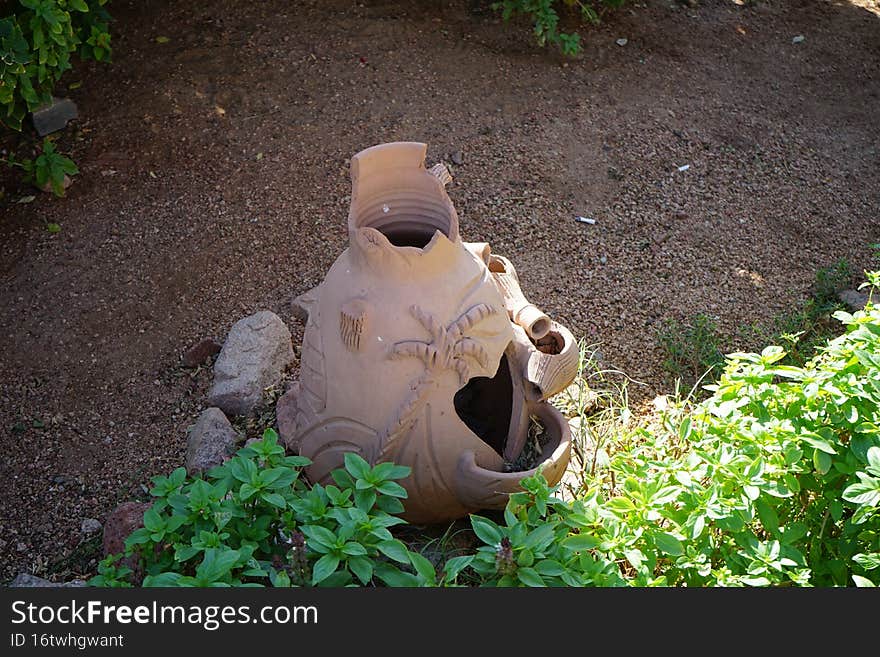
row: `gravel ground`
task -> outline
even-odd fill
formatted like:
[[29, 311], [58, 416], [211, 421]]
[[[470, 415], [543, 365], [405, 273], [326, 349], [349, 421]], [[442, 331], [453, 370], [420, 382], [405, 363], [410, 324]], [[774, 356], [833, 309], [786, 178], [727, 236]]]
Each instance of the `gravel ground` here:
[[[211, 373], [180, 367], [181, 353], [204, 337], [222, 340], [232, 323], [257, 309], [272, 309], [288, 322], [298, 345], [303, 327], [291, 317], [291, 298], [317, 284], [346, 243], [349, 157], [364, 147], [390, 140], [417, 140], [429, 143], [429, 163], [447, 161], [455, 179], [449, 188], [466, 240], [485, 241], [516, 264], [526, 295], [583, 339], [599, 344], [606, 362], [644, 383], [631, 391], [644, 400], [668, 389], [654, 335], [658, 322], [705, 312], [714, 316], [732, 348], [739, 328], [793, 308], [805, 298], [817, 269], [845, 256], [857, 271], [872, 265], [871, 243], [880, 241], [877, 105], [880, 88], [880, 9], [874, 0], [739, 2], [704, 0], [695, 8], [668, 0], [637, 3], [588, 33], [583, 54], [571, 61], [532, 45], [527, 23], [504, 26], [485, 0], [458, 0], [441, 3], [316, 1], [243, 3], [114, 0], [114, 65], [83, 64], [65, 77], [82, 118], [58, 139], [82, 169], [63, 202], [42, 194], [28, 205], [14, 201], [32, 193], [4, 170], [0, 175], [0, 291], [3, 341], [0, 345], [0, 567], [0, 583], [25, 570], [60, 579], [93, 572], [96, 541], [82, 535], [83, 518], [104, 519], [117, 502], [144, 496], [142, 486], [151, 476], [182, 464], [186, 429], [200, 411]], [[577, 214], [595, 218], [594, 225], [575, 222]]]

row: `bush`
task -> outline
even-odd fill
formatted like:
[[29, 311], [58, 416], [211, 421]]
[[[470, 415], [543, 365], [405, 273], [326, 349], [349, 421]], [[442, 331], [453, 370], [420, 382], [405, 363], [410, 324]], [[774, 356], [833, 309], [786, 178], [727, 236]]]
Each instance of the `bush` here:
[[[675, 403], [649, 425], [619, 436], [608, 464], [589, 477], [574, 502], [557, 500], [540, 476], [523, 482], [527, 491], [512, 496], [501, 525], [479, 516], [472, 517], [473, 530], [484, 543], [471, 566], [483, 583], [498, 585], [645, 586], [876, 586], [880, 581], [880, 309], [870, 304], [863, 313], [835, 313], [848, 329], [802, 367], [780, 365], [784, 349], [771, 345], [760, 354], [732, 353], [711, 398], [697, 404]], [[880, 285], [880, 274], [870, 274], [872, 284]]]
[[70, 57], [75, 53], [84, 59], [109, 60], [111, 55], [110, 36], [108, 30], [109, 15], [104, 7], [109, 0], [19, 0], [13, 7], [11, 15], [0, 18], [0, 59], [3, 63], [0, 73], [0, 124], [19, 132], [26, 114], [51, 101], [53, 89], [65, 71], [71, 68]]
[[561, 4], [567, 9], [577, 11], [582, 19], [594, 23], [598, 23], [602, 14], [609, 9], [622, 7], [626, 0], [502, 0], [492, 5], [494, 9], [502, 12], [502, 17], [506, 21], [517, 15], [526, 15], [534, 20], [534, 31], [537, 42], [542, 46], [549, 44], [558, 46], [565, 55], [575, 55], [581, 50], [579, 34], [575, 32], [569, 33], [560, 30], [559, 22], [560, 18], [556, 8]]
[[[153, 480], [154, 505], [144, 516], [145, 526], [127, 539], [126, 553], [145, 574], [144, 586], [345, 585], [431, 586], [464, 583], [491, 586], [875, 586], [880, 583], [880, 308], [869, 303], [863, 312], [834, 314], [847, 329], [802, 366], [781, 365], [785, 350], [771, 345], [759, 353], [731, 353], [710, 398], [700, 402], [672, 401], [649, 422], [633, 427], [621, 420], [619, 434], [603, 444], [607, 457], [593, 462], [573, 500], [559, 500], [540, 473], [522, 481], [523, 492], [512, 494], [500, 522], [472, 514], [471, 527], [482, 544], [475, 552], [447, 560], [438, 574], [434, 564], [391, 535], [407, 492], [393, 480], [406, 476], [409, 469], [384, 462], [372, 467], [354, 453], [345, 456], [345, 469], [332, 473], [336, 485], [306, 487], [298, 474], [308, 460], [284, 455], [273, 430], [203, 478], [188, 479], [183, 469]], [[129, 585], [134, 573], [112, 554], [89, 583], [102, 586]], [[880, 273], [870, 273], [870, 284], [880, 287]], [[581, 425], [591, 422], [584, 409]]]
[[[406, 490], [394, 481], [410, 474], [407, 467], [382, 462], [373, 467], [354, 453], [345, 454], [345, 468], [331, 473], [336, 485], [306, 487], [300, 479], [301, 468], [310, 462], [304, 457], [286, 456], [273, 430], [266, 430], [262, 439], [240, 450], [230, 461], [207, 472], [207, 479], [189, 478], [181, 467], [167, 477], [153, 477], [151, 493], [157, 500], [144, 515], [144, 526], [127, 538], [125, 556], [135, 559], [136, 571], [144, 573], [143, 586], [313, 586], [368, 585], [376, 580], [391, 586], [449, 585], [471, 558], [453, 561], [439, 579], [431, 563], [391, 535], [389, 528], [406, 522], [395, 515], [404, 509], [400, 499], [406, 497]], [[127, 586], [137, 582], [130, 567], [119, 565], [123, 555], [111, 555], [101, 562], [98, 575], [88, 582], [94, 586]]]

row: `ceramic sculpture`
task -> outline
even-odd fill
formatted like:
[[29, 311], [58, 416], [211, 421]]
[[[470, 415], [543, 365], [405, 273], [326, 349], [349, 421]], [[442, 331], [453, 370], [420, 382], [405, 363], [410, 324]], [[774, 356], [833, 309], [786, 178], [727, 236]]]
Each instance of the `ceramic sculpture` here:
[[570, 434], [566, 420], [546, 399], [567, 387], [577, 374], [577, 346], [570, 332], [552, 320], [524, 297], [514, 267], [507, 259], [492, 253], [488, 243], [462, 243], [456, 211], [443, 186], [451, 179], [444, 165], [425, 169], [425, 144], [401, 142], [377, 145], [353, 156], [351, 166], [352, 192], [348, 224], [350, 242], [319, 286], [297, 298], [296, 303], [307, 316], [301, 355], [300, 377], [281, 401], [288, 410], [279, 414], [279, 431], [288, 448], [313, 460], [306, 472], [312, 481], [328, 482], [331, 470], [342, 466], [345, 452], [355, 451], [372, 464], [388, 460], [413, 468], [410, 476], [401, 482], [407, 490], [404, 518], [419, 523], [446, 521], [479, 509], [502, 508], [523, 477], [536, 471], [508, 471], [523, 451], [534, 419], [545, 431], [539, 466], [551, 485], [559, 481], [569, 460]]

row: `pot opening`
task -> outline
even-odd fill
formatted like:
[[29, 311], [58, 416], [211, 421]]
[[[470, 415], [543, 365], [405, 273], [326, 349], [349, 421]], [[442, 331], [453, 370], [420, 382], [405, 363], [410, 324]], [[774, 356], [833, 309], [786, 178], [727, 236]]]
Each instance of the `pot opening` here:
[[399, 193], [393, 196], [384, 196], [374, 203], [365, 204], [358, 213], [358, 226], [374, 228], [380, 232], [396, 247], [406, 247], [425, 248], [438, 230], [449, 239], [453, 222], [451, 209], [447, 204], [424, 195], [412, 193]]
[[565, 338], [557, 331], [550, 330], [544, 337], [536, 341], [531, 339], [537, 350], [545, 354], [552, 355], [557, 355], [561, 353], [565, 346]]
[[506, 355], [502, 355], [495, 377], [474, 377], [454, 395], [454, 407], [460, 419], [467, 425], [470, 430], [502, 456], [509, 433], [513, 403], [513, 388], [510, 370]]

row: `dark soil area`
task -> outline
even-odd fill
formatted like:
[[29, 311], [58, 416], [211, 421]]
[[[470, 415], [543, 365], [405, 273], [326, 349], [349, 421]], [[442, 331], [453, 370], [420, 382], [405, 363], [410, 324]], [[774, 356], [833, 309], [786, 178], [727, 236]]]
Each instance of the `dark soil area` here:
[[[58, 92], [75, 100], [81, 117], [59, 136], [58, 144], [82, 169], [63, 200], [29, 189], [7, 170], [0, 171], [0, 329], [0, 482], [0, 583], [23, 571], [64, 579], [93, 573], [97, 542], [81, 534], [83, 518], [103, 519], [118, 502], [143, 496], [149, 477], [182, 464], [188, 427], [201, 410], [211, 371], [182, 368], [181, 353], [206, 336], [221, 342], [234, 321], [260, 309], [271, 309], [288, 322], [298, 345], [303, 327], [292, 316], [291, 299], [317, 284], [347, 243], [348, 157], [366, 147], [386, 141], [411, 140], [429, 143], [428, 164], [446, 161], [455, 180], [447, 189], [458, 210], [464, 239], [488, 242], [515, 264], [526, 296], [579, 337], [600, 345], [606, 363], [645, 383], [631, 390], [644, 399], [668, 390], [654, 331], [660, 322], [708, 312], [734, 344], [740, 327], [770, 320], [806, 299], [817, 270], [845, 256], [857, 272], [874, 264], [870, 244], [880, 241], [880, 120], [880, 9], [874, 0], [776, 0], [745, 4], [730, 0], [703, 0], [695, 8], [669, 0], [634, 3], [584, 34], [585, 52], [573, 60], [534, 46], [527, 21], [504, 25], [486, 0], [355, 2], [349, 0], [179, 3], [168, 0], [113, 0], [114, 63], [84, 63], [68, 74]], [[27, 137], [5, 136], [2, 143], [23, 155]]]

